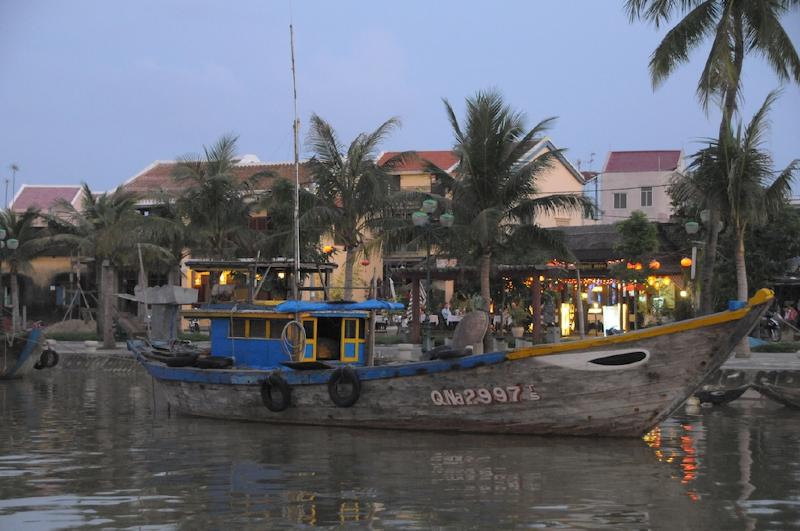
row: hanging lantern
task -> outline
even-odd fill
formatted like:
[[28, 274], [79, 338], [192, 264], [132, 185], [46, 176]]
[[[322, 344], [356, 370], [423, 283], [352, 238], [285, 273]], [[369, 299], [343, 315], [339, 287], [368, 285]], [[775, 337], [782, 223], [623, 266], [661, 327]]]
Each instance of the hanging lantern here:
[[658, 260], [654, 259], [649, 263], [649, 268], [653, 270], [657, 270], [660, 269], [661, 265], [661, 264]]
[[629, 262], [626, 264], [626, 268], [629, 270], [631, 270], [635, 269], [635, 264], [631, 262]]
[[455, 218], [453, 214], [449, 213], [445, 213], [441, 215], [439, 219], [440, 223], [443, 227], [449, 228], [453, 226]]
[[365, 258], [360, 261], [361, 265], [365, 267], [369, 265], [370, 263], [369, 259]]
[[643, 269], [643, 265], [639, 262], [638, 261], [635, 265], [635, 270], [638, 271], [639, 271]]
[[329, 254], [333, 253], [334, 249], [335, 248], [331, 245], [324, 245], [322, 249], [324, 254]]
[[691, 267], [692, 263], [692, 259], [688, 257], [681, 258], [680, 265], [685, 268]]
[[663, 277], [661, 280], [664, 285], [665, 286], [669, 286], [671, 283], [671, 278], [667, 277]]
[[647, 279], [647, 284], [651, 286], [652, 286], [656, 283], [656, 279], [657, 280], [655, 276], [648, 276]]
[[427, 199], [422, 202], [422, 212], [429, 214], [433, 213], [436, 209], [437, 205], [437, 201], [433, 199]]

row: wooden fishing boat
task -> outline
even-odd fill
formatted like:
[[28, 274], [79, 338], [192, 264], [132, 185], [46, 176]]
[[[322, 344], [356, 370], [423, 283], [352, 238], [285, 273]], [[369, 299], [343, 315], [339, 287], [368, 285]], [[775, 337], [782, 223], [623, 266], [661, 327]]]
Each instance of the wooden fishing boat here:
[[[174, 408], [186, 414], [209, 417], [292, 424], [467, 432], [620, 436], [641, 436], [678, 408], [726, 360], [736, 344], [755, 326], [774, 295], [764, 288], [740, 308], [666, 325], [615, 336], [444, 359], [374, 366], [364, 344], [369, 342], [363, 331], [372, 310], [366, 302], [361, 309], [341, 305], [338, 314], [323, 303], [315, 310], [303, 310], [302, 301], [290, 301], [310, 339], [300, 351], [283, 353], [278, 344], [288, 336], [269, 331], [291, 321], [287, 308], [204, 310], [212, 319], [212, 355], [234, 357], [234, 366], [226, 369], [205, 369], [192, 366], [176, 367], [147, 357], [148, 342], [134, 339], [128, 344]], [[339, 346], [323, 353], [320, 346], [329, 333]], [[266, 337], [247, 337], [252, 329]]]
[[15, 334], [4, 334], [0, 348], [0, 379], [9, 379], [21, 377], [29, 373], [35, 368], [51, 367], [58, 361], [58, 357], [52, 350], [48, 350], [46, 355], [42, 358], [44, 343], [44, 337], [41, 329], [37, 328]]
[[776, 371], [762, 371], [758, 372], [751, 386], [764, 396], [791, 408], [800, 409], [800, 371], [796, 370], [780, 370]]

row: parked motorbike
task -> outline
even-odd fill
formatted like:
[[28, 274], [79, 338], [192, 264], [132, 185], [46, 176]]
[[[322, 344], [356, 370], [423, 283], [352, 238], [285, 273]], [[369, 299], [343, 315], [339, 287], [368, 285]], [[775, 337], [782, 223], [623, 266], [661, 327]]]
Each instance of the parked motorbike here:
[[766, 341], [777, 342], [781, 341], [782, 332], [780, 323], [775, 313], [770, 311], [765, 314], [761, 319], [758, 330], [759, 334], [759, 338]]
[[188, 321], [188, 328], [189, 332], [194, 333], [199, 333], [200, 329], [200, 327], [198, 319], [194, 318], [190, 318]]

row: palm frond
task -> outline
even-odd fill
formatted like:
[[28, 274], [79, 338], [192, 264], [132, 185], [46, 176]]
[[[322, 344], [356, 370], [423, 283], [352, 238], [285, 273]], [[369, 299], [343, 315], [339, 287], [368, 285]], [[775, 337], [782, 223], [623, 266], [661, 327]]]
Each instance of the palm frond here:
[[649, 65], [652, 85], [655, 88], [661, 85], [679, 65], [689, 61], [689, 52], [698, 47], [714, 28], [714, 23], [719, 15], [717, 0], [706, 0], [694, 8], [667, 33], [652, 55]]

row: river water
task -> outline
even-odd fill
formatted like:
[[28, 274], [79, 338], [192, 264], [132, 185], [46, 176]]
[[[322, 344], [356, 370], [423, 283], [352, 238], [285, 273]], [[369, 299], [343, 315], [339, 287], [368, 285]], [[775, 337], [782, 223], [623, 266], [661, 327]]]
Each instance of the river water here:
[[476, 528], [545, 527], [577, 529], [778, 529], [800, 528], [800, 413], [762, 400], [741, 399], [726, 407], [681, 412], [641, 440], [459, 435], [274, 426], [171, 415], [152, 393], [151, 381], [145, 375], [56, 370], [25, 380], [0, 383], [0, 529], [117, 528], [149, 529], [347, 527], [392, 528]]

